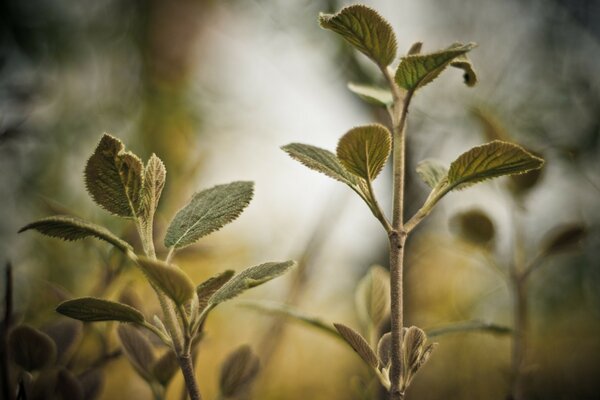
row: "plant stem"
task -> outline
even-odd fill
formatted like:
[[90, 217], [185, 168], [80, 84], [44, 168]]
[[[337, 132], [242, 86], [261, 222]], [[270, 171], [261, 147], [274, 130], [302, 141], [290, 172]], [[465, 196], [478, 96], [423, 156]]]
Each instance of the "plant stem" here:
[[12, 267], [10, 262], [6, 264], [5, 273], [5, 284], [4, 313], [2, 323], [0, 326], [0, 365], [1, 393], [2, 397], [8, 400], [13, 398], [9, 374], [8, 361], [8, 345], [7, 341], [8, 337], [8, 333], [12, 322], [12, 292], [13, 288]]
[[195, 378], [192, 359], [189, 353], [185, 355], [178, 355], [178, 359], [181, 370], [183, 374], [187, 389], [191, 400], [201, 400], [200, 392]]
[[512, 360], [512, 381], [511, 396], [512, 400], [523, 400], [525, 397], [524, 389], [523, 372], [527, 343], [528, 312], [527, 295], [527, 279], [514, 279], [514, 318]]

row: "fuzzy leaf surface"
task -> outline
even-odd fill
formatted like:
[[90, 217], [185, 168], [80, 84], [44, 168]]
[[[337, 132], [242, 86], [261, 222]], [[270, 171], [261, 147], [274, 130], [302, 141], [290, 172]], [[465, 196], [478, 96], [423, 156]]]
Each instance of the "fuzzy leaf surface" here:
[[126, 151], [122, 142], [109, 134], [104, 134], [94, 152], [88, 161], [85, 170], [85, 183], [88, 191], [95, 202], [106, 210], [116, 215], [124, 217], [133, 217], [137, 215], [140, 205], [141, 198], [140, 194], [143, 181], [143, 165], [140, 159], [134, 154]]
[[370, 104], [378, 106], [387, 107], [393, 103], [393, 99], [392, 94], [389, 90], [374, 86], [351, 83], [350, 82], [347, 86], [350, 91], [358, 96], [363, 100]]
[[140, 217], [145, 225], [150, 225], [152, 224], [155, 212], [166, 181], [166, 169], [162, 161], [153, 153], [149, 159], [144, 170], [144, 177], [141, 189]]
[[485, 180], [506, 175], [519, 174], [532, 170], [541, 168], [544, 164], [544, 160], [533, 155], [517, 145], [505, 142], [497, 141], [492, 142], [472, 148], [457, 158], [451, 165], [448, 174], [448, 184], [451, 189], [461, 189]]
[[209, 304], [213, 306], [235, 297], [249, 289], [263, 284], [283, 274], [296, 264], [294, 261], [286, 261], [284, 262], [270, 262], [248, 268], [236, 275], [218, 290], [214, 294], [209, 300]]
[[344, 339], [365, 362], [366, 363], [373, 368], [377, 368], [379, 361], [377, 356], [371, 348], [365, 339], [357, 332], [351, 328], [339, 323], [333, 324], [340, 334]]
[[447, 49], [432, 53], [426, 54], [416, 54], [403, 57], [395, 73], [395, 80], [398, 85], [403, 88], [410, 91], [414, 91], [424, 86], [432, 81], [443, 72], [443, 70], [455, 60], [462, 56], [475, 47], [474, 43], [454, 45]]
[[56, 361], [57, 353], [56, 345], [50, 337], [44, 333], [27, 325], [20, 325], [11, 330], [8, 339], [8, 348], [15, 363], [27, 371], [39, 370], [52, 364]]
[[164, 242], [166, 247], [181, 248], [192, 244], [201, 238], [221, 228], [236, 219], [249, 204], [253, 196], [253, 182], [243, 181], [237, 181], [228, 184], [218, 185], [194, 194], [189, 203], [175, 215], [168, 228]]
[[68, 216], [51, 216], [31, 223], [21, 228], [18, 233], [33, 229], [47, 236], [58, 238], [69, 241], [75, 241], [91, 236], [105, 241], [113, 245], [123, 252], [131, 251], [132, 247], [127, 243], [102, 226], [97, 225], [76, 217]]
[[438, 162], [434, 160], [423, 160], [417, 164], [416, 171], [419, 176], [430, 188], [434, 188], [446, 177], [448, 172], [447, 168]]
[[294, 159], [311, 169], [324, 174], [334, 179], [349, 185], [355, 184], [356, 179], [346, 171], [335, 154], [327, 150], [311, 145], [297, 143], [293, 143], [282, 147], [283, 150]]
[[192, 298], [195, 291], [195, 287], [188, 275], [175, 265], [171, 265], [159, 260], [156, 260], [144, 257], [139, 257], [137, 261], [142, 270], [150, 280], [166, 294], [170, 298], [178, 304], [183, 304]]
[[201, 310], [205, 308], [213, 294], [215, 293], [224, 285], [235, 275], [235, 271], [231, 270], [226, 270], [208, 279], [200, 284], [196, 288], [196, 292], [198, 296], [199, 304], [199, 309]]
[[370, 324], [377, 329], [390, 313], [390, 280], [389, 273], [385, 268], [375, 265], [370, 268], [368, 272], [360, 281], [357, 287], [355, 295], [355, 299], [358, 315], [365, 325]]
[[130, 306], [120, 303], [92, 297], [83, 297], [62, 302], [57, 308], [56, 311], [61, 314], [71, 318], [86, 322], [111, 321], [127, 322], [140, 324], [144, 322], [144, 317], [141, 312]]
[[117, 330], [119, 338], [126, 356], [134, 368], [143, 379], [149, 382], [153, 380], [153, 374], [152, 367], [155, 362], [155, 357], [152, 345], [146, 336], [144, 335], [137, 329], [132, 326], [124, 325], [120, 325]]
[[233, 398], [247, 391], [250, 385], [256, 377], [260, 369], [260, 363], [259, 359], [252, 351], [249, 346], [243, 345], [230, 354], [222, 364], [219, 384], [220, 390], [225, 398]]
[[380, 366], [384, 368], [388, 368], [391, 363], [391, 333], [387, 331], [380, 339], [378, 343], [377, 349], [377, 353], [380, 361]]
[[390, 24], [374, 10], [364, 5], [352, 5], [344, 8], [335, 14], [321, 14], [319, 20], [321, 27], [331, 30], [339, 34], [349, 43], [355, 48], [370, 58], [382, 68], [386, 67], [394, 60], [397, 49], [397, 45], [395, 35]]
[[382, 169], [391, 151], [391, 133], [383, 125], [373, 124], [350, 129], [340, 140], [337, 147], [337, 157], [345, 168], [350, 172], [368, 181], [375, 179]]

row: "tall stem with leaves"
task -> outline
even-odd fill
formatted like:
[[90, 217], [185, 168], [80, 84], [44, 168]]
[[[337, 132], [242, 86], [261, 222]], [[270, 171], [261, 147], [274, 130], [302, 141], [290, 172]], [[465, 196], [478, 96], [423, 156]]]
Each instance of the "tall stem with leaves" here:
[[[461, 155], [447, 168], [436, 162], [426, 161], [418, 165], [417, 172], [432, 190], [422, 206], [408, 221], [404, 221], [404, 197], [406, 128], [410, 104], [416, 92], [431, 82], [449, 66], [463, 69], [466, 84], [473, 87], [477, 80], [474, 70], [466, 55], [476, 45], [455, 43], [443, 50], [421, 55], [422, 43], [415, 43], [394, 69], [390, 66], [396, 60], [397, 47], [395, 35], [390, 24], [371, 8], [361, 5], [352, 5], [335, 14], [322, 14], [319, 19], [321, 26], [338, 34], [377, 65], [388, 85], [388, 89], [366, 85], [349, 84], [350, 90], [370, 103], [387, 108], [392, 122], [392, 132], [382, 125], [372, 124], [353, 128], [340, 139], [336, 153], [310, 145], [294, 143], [282, 147], [290, 156], [310, 168], [346, 184], [363, 199], [384, 229], [389, 239], [390, 296], [391, 312], [391, 332], [384, 334], [375, 350], [357, 331], [342, 324], [335, 324], [336, 330], [374, 371], [393, 400], [403, 399], [406, 389], [417, 371], [428, 359], [435, 345], [426, 344], [427, 338], [424, 330], [413, 326], [405, 329], [403, 317], [403, 265], [405, 244], [410, 233], [433, 209], [439, 200], [452, 190], [464, 188], [478, 182], [504, 175], [519, 174], [542, 167], [543, 161], [516, 145], [499, 141], [494, 141], [472, 149]], [[393, 196], [391, 222], [380, 207], [373, 189], [372, 182], [382, 170], [392, 152]]]

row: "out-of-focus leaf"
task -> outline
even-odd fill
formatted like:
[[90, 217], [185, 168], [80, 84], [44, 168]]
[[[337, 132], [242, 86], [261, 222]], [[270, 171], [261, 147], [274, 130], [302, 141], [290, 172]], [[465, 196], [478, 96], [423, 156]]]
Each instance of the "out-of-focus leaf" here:
[[327, 150], [315, 146], [297, 143], [293, 143], [282, 147], [283, 150], [294, 159], [311, 169], [324, 174], [334, 179], [351, 186], [357, 181], [351, 174], [346, 171], [335, 154]]
[[83, 399], [88, 400], [96, 400], [100, 396], [102, 389], [104, 385], [104, 375], [102, 369], [98, 368], [94, 368], [86, 371], [77, 378], [82, 388], [83, 392]]
[[349, 43], [358, 50], [370, 58], [382, 68], [386, 67], [394, 60], [397, 48], [396, 39], [392, 28], [390, 24], [374, 10], [364, 5], [352, 5], [342, 9], [336, 14], [321, 14], [319, 20], [321, 27], [331, 30], [339, 34]]
[[387, 318], [390, 312], [390, 281], [389, 272], [381, 266], [375, 265], [370, 268], [366, 275], [362, 278], [357, 287], [355, 294], [355, 300], [358, 314], [363, 323], [366, 325], [372, 324], [373, 327], [378, 328], [383, 321]]
[[132, 285], [129, 284], [124, 287], [119, 296], [118, 300], [119, 302], [130, 306], [134, 308], [143, 312], [144, 310], [144, 302], [137, 293], [132, 289]]
[[434, 188], [446, 177], [448, 172], [447, 168], [440, 163], [434, 160], [423, 160], [417, 164], [416, 171], [420, 177], [430, 188]]
[[368, 103], [378, 106], [387, 107], [393, 103], [393, 99], [392, 94], [389, 90], [374, 86], [351, 83], [350, 82], [347, 86], [350, 91], [357, 95], [362, 99]]
[[379, 363], [378, 357], [371, 348], [365, 339], [357, 332], [351, 328], [339, 323], [333, 324], [340, 334], [345, 340], [363, 360], [366, 363], [373, 368], [377, 368]]
[[476, 332], [480, 332], [501, 335], [507, 335], [512, 333], [512, 329], [508, 327], [486, 322], [474, 320], [475, 321], [463, 321], [425, 330], [427, 331], [427, 336], [431, 338], [453, 333]]
[[283, 262], [270, 262], [248, 268], [231, 278], [228, 282], [215, 292], [213, 296], [209, 299], [209, 304], [213, 306], [235, 297], [249, 289], [263, 284], [283, 274], [296, 264], [294, 261], [287, 261]]
[[490, 141], [497, 140], [509, 142], [514, 141], [503, 125], [493, 113], [482, 107], [473, 107], [471, 110], [472, 115], [476, 118], [483, 128], [483, 132], [486, 139]]
[[148, 338], [132, 326], [126, 325], [120, 325], [118, 328], [118, 335], [125, 353], [130, 362], [134, 368], [143, 379], [149, 382], [153, 381], [154, 375], [153, 367], [156, 360], [153, 348]]
[[173, 377], [177, 371], [179, 367], [178, 361], [176, 356], [173, 350], [169, 349], [162, 355], [158, 358], [152, 366], [152, 372], [155, 379], [162, 385], [166, 387]]
[[141, 312], [130, 306], [120, 303], [92, 297], [84, 297], [70, 300], [63, 302], [57, 307], [56, 311], [61, 314], [71, 318], [86, 322], [109, 321], [113, 321], [128, 322], [140, 324], [144, 323], [144, 317]]
[[423, 43], [421, 42], [416, 42], [412, 44], [407, 53], [407, 55], [413, 55], [420, 54], [422, 49]]
[[159, 200], [166, 181], [166, 169], [162, 161], [153, 153], [149, 159], [144, 170], [144, 177], [141, 189], [140, 217], [145, 225], [152, 224], [155, 211], [158, 205]]
[[194, 284], [187, 274], [175, 265], [170, 265], [162, 261], [144, 257], [140, 257], [136, 260], [138, 264], [149, 279], [165, 293], [170, 298], [178, 304], [183, 304], [193, 297], [195, 290]]
[[403, 57], [395, 73], [395, 81], [401, 87], [410, 91], [414, 91], [428, 84], [441, 74], [445, 68], [458, 58], [477, 46], [473, 43], [459, 44], [453, 45], [446, 49], [437, 52], [426, 54], [416, 54]]
[[50, 337], [44, 333], [27, 325], [19, 325], [10, 331], [8, 339], [8, 347], [14, 361], [18, 365], [29, 372], [45, 368], [55, 363], [57, 355], [56, 345]]
[[474, 147], [461, 155], [451, 164], [448, 174], [448, 184], [451, 189], [461, 189], [476, 183], [497, 177], [506, 175], [519, 174], [532, 170], [541, 168], [545, 161], [533, 155], [517, 145], [505, 142], [497, 141], [492, 142], [479, 146]]
[[249, 204], [253, 196], [253, 182], [239, 181], [226, 184], [218, 185], [194, 194], [189, 203], [175, 215], [168, 228], [164, 242], [166, 247], [181, 248], [192, 244], [201, 238], [221, 228], [236, 219]]
[[555, 254], [564, 251], [568, 251], [574, 249], [584, 240], [587, 235], [587, 229], [581, 224], [574, 223], [560, 226], [549, 232], [542, 242], [542, 254]]
[[42, 330], [55, 342], [57, 350], [58, 361], [62, 363], [66, 362], [73, 353], [80, 342], [82, 337], [82, 325], [80, 321], [62, 318], [45, 327]]
[[233, 398], [247, 391], [249, 387], [258, 374], [260, 367], [260, 360], [253, 353], [249, 346], [245, 345], [239, 348], [230, 354], [222, 364], [219, 385], [221, 393], [225, 398]]
[[493, 223], [486, 213], [478, 209], [474, 209], [459, 214], [453, 217], [450, 221], [450, 225], [451, 229], [463, 238], [472, 243], [479, 245], [485, 245], [493, 241], [495, 234], [495, 228]]
[[83, 400], [83, 389], [81, 385], [74, 375], [68, 370], [64, 368], [57, 368], [43, 371], [34, 382], [31, 396], [31, 400]]
[[354, 128], [347, 132], [340, 140], [337, 147], [337, 157], [345, 168], [350, 172], [368, 181], [375, 179], [382, 169], [391, 151], [391, 135], [387, 128], [382, 125], [376, 124], [371, 124]]
[[380, 361], [380, 367], [384, 368], [388, 368], [391, 364], [391, 333], [387, 331], [380, 339], [378, 343], [377, 349], [377, 353]]
[[132, 250], [131, 246], [127, 243], [102, 226], [97, 225], [76, 217], [68, 216], [51, 216], [28, 224], [20, 229], [18, 233], [33, 229], [47, 236], [58, 238], [69, 241], [79, 240], [91, 236], [106, 241], [124, 252]]
[[109, 134], [104, 134], [94, 152], [88, 161], [85, 170], [85, 182], [88, 191], [96, 203], [109, 212], [124, 217], [133, 217], [137, 215], [140, 205], [140, 196], [143, 179], [143, 165], [140, 159], [134, 154], [126, 151], [122, 142]]
[[231, 270], [226, 270], [208, 279], [200, 284], [196, 288], [196, 292], [198, 296], [199, 304], [199, 309], [201, 310], [205, 308], [213, 294], [229, 281], [235, 274], [235, 271]]

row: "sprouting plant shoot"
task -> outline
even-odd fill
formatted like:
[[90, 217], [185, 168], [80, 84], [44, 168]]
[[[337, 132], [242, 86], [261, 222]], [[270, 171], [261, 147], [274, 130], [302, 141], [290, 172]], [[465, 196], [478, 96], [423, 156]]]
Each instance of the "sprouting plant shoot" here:
[[[321, 26], [342, 36], [346, 41], [373, 61], [380, 70], [388, 85], [388, 89], [363, 85], [351, 85], [349, 89], [368, 102], [387, 108], [391, 119], [391, 131], [381, 124], [371, 124], [352, 128], [340, 139], [335, 153], [308, 144], [294, 143], [282, 147], [290, 156], [310, 168], [348, 185], [367, 205], [387, 234], [389, 241], [391, 331], [379, 338], [376, 348], [354, 330], [342, 324], [335, 325], [338, 332], [346, 341], [375, 372], [393, 400], [402, 399], [413, 377], [431, 355], [434, 346], [428, 343], [425, 331], [417, 327], [405, 328], [403, 318], [403, 270], [404, 250], [407, 238], [419, 223], [430, 214], [434, 207], [446, 194], [495, 177], [518, 174], [541, 168], [544, 161], [517, 145], [497, 140], [475, 147], [460, 155], [447, 167], [432, 161], [422, 161], [417, 168], [417, 173], [432, 190], [418, 212], [406, 220], [404, 214], [405, 158], [406, 125], [412, 98], [450, 66], [464, 70], [464, 82], [469, 86], [475, 86], [477, 78], [467, 53], [477, 46], [472, 43], [455, 43], [444, 49], [429, 53], [421, 53], [422, 43], [415, 43], [396, 66], [392, 66], [397, 56], [397, 45], [395, 35], [389, 23], [371, 8], [361, 5], [352, 5], [333, 15], [323, 14], [319, 19]], [[392, 211], [390, 219], [380, 206], [373, 189], [373, 183], [392, 154]]]
[[[192, 400], [201, 399], [195, 376], [192, 355], [209, 312], [221, 303], [231, 299], [248, 289], [262, 284], [283, 274], [294, 265], [293, 261], [271, 262], [248, 268], [237, 274], [232, 271], [225, 271], [196, 286], [184, 271], [171, 262], [176, 251], [192, 244], [236, 219], [248, 205], [253, 195], [253, 183], [241, 181], [215, 186], [194, 194], [189, 203], [174, 216], [166, 232], [163, 245], [169, 250], [165, 260], [158, 260], [155, 250], [153, 220], [166, 179], [166, 167], [154, 153], [144, 165], [138, 156], [124, 149], [123, 142], [105, 133], [84, 169], [87, 191], [96, 203], [110, 213], [131, 220], [137, 229], [144, 253], [139, 255], [132, 245], [101, 226], [72, 216], [51, 216], [26, 225], [20, 232], [32, 229], [46, 235], [70, 241], [94, 237], [109, 243], [122, 252], [139, 267], [156, 293], [162, 310], [162, 318], [156, 316], [150, 321], [137, 309], [129, 305], [104, 299], [89, 297], [66, 300], [57, 307], [58, 312], [68, 317], [87, 322], [102, 321], [116, 321], [128, 324], [120, 326], [118, 331], [124, 350], [138, 373], [150, 384], [156, 398], [162, 398], [167, 385], [178, 365], [182, 372], [189, 395]], [[220, 386], [223, 399], [239, 394], [256, 375], [258, 361], [249, 348], [243, 347], [228, 358], [226, 362], [243, 368], [247, 362], [249, 371], [241, 380], [238, 368], [223, 367]], [[134, 326], [145, 328], [154, 334], [171, 349], [159, 357], [155, 357], [152, 345]]]

